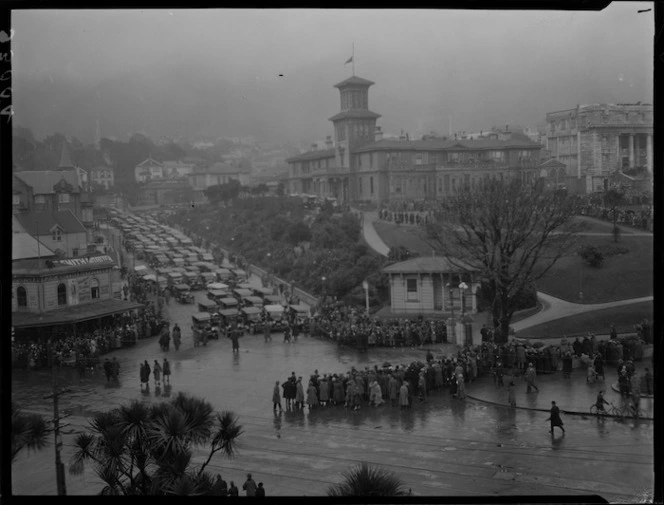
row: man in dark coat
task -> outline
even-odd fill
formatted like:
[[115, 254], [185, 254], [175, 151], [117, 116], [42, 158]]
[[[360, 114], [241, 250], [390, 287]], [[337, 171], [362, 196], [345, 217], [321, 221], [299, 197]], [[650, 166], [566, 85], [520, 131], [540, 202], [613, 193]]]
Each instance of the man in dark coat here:
[[103, 366], [107, 380], [107, 382], [109, 382], [112, 376], [112, 370], [111, 366], [112, 366], [110, 361], [107, 357], [104, 362]]
[[550, 432], [553, 436], [554, 431], [554, 427], [560, 427], [564, 436], [565, 430], [563, 426], [563, 422], [560, 417], [560, 411], [558, 406], [557, 406], [555, 401], [551, 401], [552, 405], [550, 412], [550, 417], [546, 420], [549, 420], [551, 425]]
[[236, 327], [231, 329], [230, 334], [229, 336], [232, 342], [232, 352], [236, 352], [239, 353], [239, 331]]

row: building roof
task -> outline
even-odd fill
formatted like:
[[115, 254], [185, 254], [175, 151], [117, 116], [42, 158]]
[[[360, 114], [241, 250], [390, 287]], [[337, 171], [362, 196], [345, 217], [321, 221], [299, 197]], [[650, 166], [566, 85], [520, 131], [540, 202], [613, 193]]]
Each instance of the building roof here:
[[80, 193], [80, 188], [78, 182], [78, 174], [72, 170], [65, 170], [63, 171], [28, 171], [16, 172], [14, 175], [20, 179], [26, 184], [31, 187], [34, 195], [45, 194], [55, 194], [54, 187], [64, 179], [66, 183], [70, 184], [73, 188], [73, 193]]
[[153, 165], [160, 166], [164, 166], [160, 162], [153, 159], [152, 159], [150, 155], [148, 158], [137, 165], [136, 164], [136, 168], [144, 166], [155, 166]]
[[330, 121], [334, 121], [351, 118], [352, 119], [376, 119], [381, 117], [381, 115], [371, 111], [370, 110], [359, 110], [349, 110], [343, 111], [329, 118]]
[[[464, 263], [465, 268], [460, 268], [452, 264], [447, 258], [439, 256], [431, 257], [418, 257], [384, 267], [383, 272], [388, 273], [402, 273], [406, 274], [421, 273], [459, 272], [468, 271], [476, 271], [478, 270]], [[458, 263], [462, 263], [460, 260], [454, 260]]]
[[89, 172], [104, 171], [109, 171], [113, 172], [113, 168], [109, 166], [99, 165], [98, 165], [89, 169]]
[[227, 163], [217, 162], [212, 165], [202, 170], [198, 173], [225, 174], [236, 174], [244, 172], [241, 167], [232, 165]]
[[66, 233], [86, 233], [86, 229], [79, 219], [69, 210], [64, 211], [50, 212], [28, 212], [16, 214], [16, 218], [24, 229], [33, 236], [40, 236], [50, 234], [53, 227], [59, 225], [62, 230]]
[[331, 149], [309, 151], [293, 157], [287, 159], [284, 161], [289, 162], [304, 161], [320, 159], [329, 158], [335, 157], [335, 148], [329, 148]]
[[547, 167], [552, 167], [565, 168], [566, 166], [567, 165], [554, 158], [550, 158], [540, 164], [540, 167], [546, 168]]
[[47, 247], [39, 242], [34, 237], [27, 233], [23, 232], [16, 232], [12, 234], [12, 261], [41, 257], [46, 258], [55, 256], [55, 253]]
[[133, 309], [144, 308], [142, 304], [136, 302], [132, 302], [116, 299], [104, 299], [96, 302], [74, 305], [70, 305], [63, 308], [42, 313], [20, 312], [12, 312], [12, 326], [17, 327], [32, 327], [49, 326], [61, 324], [69, 324], [98, 318], [109, 315], [126, 312]]
[[474, 150], [515, 148], [530, 149], [539, 149], [543, 146], [528, 139], [511, 139], [507, 140], [487, 139], [460, 140], [454, 139], [430, 138], [426, 140], [409, 140], [385, 139], [368, 144], [353, 150], [353, 152], [365, 152], [382, 150], [397, 151], [411, 150], [418, 151], [455, 150]]
[[333, 87], [338, 88], [346, 87], [351, 86], [361, 86], [368, 87], [376, 83], [369, 80], [361, 78], [356, 76], [352, 76], [339, 83], [334, 85]]

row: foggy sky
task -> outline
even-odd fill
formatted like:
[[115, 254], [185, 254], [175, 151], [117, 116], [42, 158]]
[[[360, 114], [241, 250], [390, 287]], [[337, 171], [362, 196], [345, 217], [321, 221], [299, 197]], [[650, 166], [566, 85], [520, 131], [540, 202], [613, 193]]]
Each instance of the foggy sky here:
[[[338, 91], [331, 87], [352, 74], [351, 64], [343, 65], [355, 43], [355, 73], [377, 83], [370, 91], [370, 108], [383, 116], [377, 123], [392, 134], [404, 129], [416, 137], [433, 129], [447, 134], [450, 119], [454, 130], [476, 130], [509, 124], [535, 126], [544, 122], [546, 112], [570, 108], [582, 103], [652, 102], [653, 12], [637, 13], [639, 9], [652, 8], [652, 3], [614, 3], [602, 12], [525, 11], [365, 10], [251, 10], [13, 11], [13, 70], [16, 122], [32, 129], [38, 137], [53, 133], [56, 123], [82, 138], [95, 129], [90, 120], [109, 108], [118, 116], [108, 120], [104, 133], [124, 138], [137, 123], [154, 136], [178, 133], [178, 129], [219, 129], [219, 135], [250, 135], [292, 141], [321, 139], [333, 132], [327, 118], [339, 111]], [[177, 112], [181, 126], [158, 115], [174, 95], [186, 97]], [[141, 117], [111, 105], [128, 103], [123, 91], [146, 105]], [[162, 77], [178, 67], [190, 75], [190, 82]], [[67, 117], [77, 103], [90, 110], [89, 116]], [[219, 107], [218, 115], [205, 110], [207, 103]], [[202, 89], [194, 93], [186, 83], [195, 81]], [[247, 101], [240, 109], [237, 101]]]

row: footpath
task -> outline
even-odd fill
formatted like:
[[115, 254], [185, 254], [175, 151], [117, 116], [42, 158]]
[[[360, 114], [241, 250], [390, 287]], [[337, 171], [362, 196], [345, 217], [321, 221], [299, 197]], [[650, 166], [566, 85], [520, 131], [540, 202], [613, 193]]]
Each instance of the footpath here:
[[[527, 393], [527, 386], [525, 380], [520, 377], [515, 379], [515, 387], [516, 408], [544, 412], [549, 412], [551, 407], [551, 401], [555, 401], [564, 414], [590, 416], [590, 406], [595, 403], [598, 392], [603, 390], [605, 399], [617, 407], [625, 404], [628, 400], [624, 398], [612, 387], [617, 381], [617, 371], [615, 367], [607, 367], [605, 370], [606, 378], [597, 380], [593, 385], [586, 382], [586, 370], [582, 368], [574, 369], [569, 379], [563, 378], [562, 370], [549, 374], [539, 374], [534, 382], [540, 391]], [[466, 386], [467, 398], [473, 400], [496, 405], [502, 405], [509, 408], [507, 386], [511, 377], [505, 375], [503, 379], [504, 383], [502, 387], [495, 384], [492, 377], [482, 377]], [[642, 396], [640, 402], [641, 420], [652, 421], [654, 414], [654, 396]], [[642, 376], [646, 367], [653, 371], [651, 360], [645, 360], [635, 363], [636, 373]]]

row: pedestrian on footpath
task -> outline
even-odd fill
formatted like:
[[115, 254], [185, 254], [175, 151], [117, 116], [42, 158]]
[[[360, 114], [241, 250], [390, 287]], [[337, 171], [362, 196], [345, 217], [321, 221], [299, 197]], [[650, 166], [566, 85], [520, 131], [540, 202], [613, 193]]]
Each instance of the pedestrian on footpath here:
[[463, 373], [459, 373], [456, 377], [457, 381], [457, 398], [460, 399], [466, 399], [465, 384], [464, 377]]
[[527, 393], [531, 393], [533, 387], [539, 393], [539, 389], [535, 384], [536, 371], [532, 363], [529, 363], [526, 372], [525, 376], [527, 384]]
[[181, 343], [181, 332], [180, 328], [177, 323], [176, 323], [173, 328], [172, 332], [172, 336], [175, 349], [178, 351]]
[[515, 391], [516, 387], [513, 378], [509, 381], [508, 388], [508, 402], [511, 407], [516, 407]]
[[400, 388], [399, 401], [401, 410], [409, 409], [409, 396], [408, 385], [407, 381], [404, 381]]
[[153, 372], [154, 380], [155, 382], [155, 386], [159, 386], [161, 377], [161, 373], [162, 369], [158, 361], [154, 359]]
[[170, 384], [170, 377], [171, 373], [170, 362], [165, 358], [164, 358], [162, 367], [162, 371], [164, 382]]
[[110, 361], [107, 357], [104, 362], [103, 366], [107, 380], [109, 383], [112, 376], [112, 366]]
[[233, 328], [230, 332], [230, 337], [232, 341], [232, 351], [233, 353], [237, 352], [239, 355], [239, 332], [237, 328]]
[[560, 410], [555, 401], [551, 401], [552, 406], [550, 412], [550, 417], [546, 420], [550, 422], [550, 432], [553, 437], [554, 431], [554, 427], [560, 427], [565, 436], [565, 430], [563, 426], [563, 422], [560, 417]]
[[272, 400], [273, 404], [273, 411], [276, 412], [278, 407], [280, 412], [283, 411], [283, 410], [280, 399], [280, 390], [279, 385], [281, 384], [277, 380], [273, 390], [273, 396]]
[[299, 377], [296, 382], [295, 408], [303, 409], [305, 397], [304, 393], [304, 389], [302, 383], [302, 377]]
[[264, 336], [265, 342], [272, 341], [270, 324], [268, 320], [267, 319], [264, 323]]
[[252, 497], [256, 495], [256, 492], [257, 486], [255, 482], [252, 478], [252, 477], [251, 473], [247, 474], [247, 479], [243, 485], [243, 490], [247, 491], [246, 492], [246, 496], [248, 497]]
[[145, 360], [143, 365], [142, 366], [142, 377], [141, 382], [146, 384], [146, 388], [149, 388], [149, 379], [151, 371], [150, 367], [147, 361], [148, 360]]

